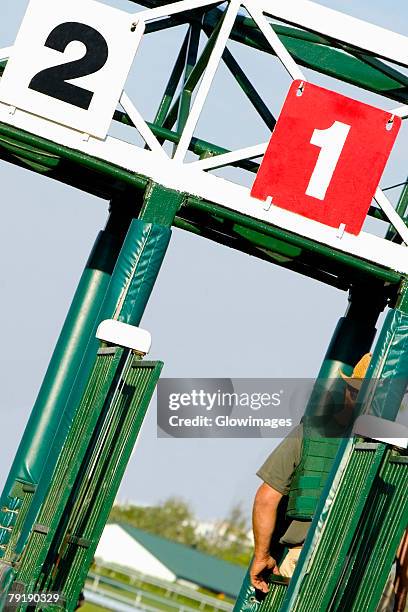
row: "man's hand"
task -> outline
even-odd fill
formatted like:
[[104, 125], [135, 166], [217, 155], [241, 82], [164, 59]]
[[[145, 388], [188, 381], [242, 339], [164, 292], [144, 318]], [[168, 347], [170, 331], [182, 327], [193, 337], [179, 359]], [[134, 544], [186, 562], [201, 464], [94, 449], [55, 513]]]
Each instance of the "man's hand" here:
[[269, 554], [271, 538], [275, 528], [277, 509], [283, 495], [264, 482], [259, 488], [255, 497], [253, 511], [253, 528], [255, 544], [255, 549], [254, 558], [250, 572], [251, 582], [254, 587], [265, 593], [268, 593], [268, 586], [265, 579], [268, 573], [280, 574], [275, 559]]
[[254, 557], [251, 567], [250, 574], [251, 582], [254, 587], [262, 592], [267, 593], [269, 589], [266, 579], [268, 574], [272, 573], [279, 576], [279, 572], [277, 564], [274, 558], [269, 555], [262, 557]]

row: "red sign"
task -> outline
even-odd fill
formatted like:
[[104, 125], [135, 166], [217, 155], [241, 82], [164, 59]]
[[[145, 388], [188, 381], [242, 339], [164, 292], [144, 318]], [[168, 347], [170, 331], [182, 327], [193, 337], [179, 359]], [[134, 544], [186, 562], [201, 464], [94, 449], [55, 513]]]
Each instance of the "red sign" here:
[[346, 232], [359, 234], [400, 127], [401, 119], [379, 109], [309, 83], [297, 80], [292, 84], [251, 191], [252, 196], [262, 200], [272, 195], [272, 204], [336, 228], [344, 223]]

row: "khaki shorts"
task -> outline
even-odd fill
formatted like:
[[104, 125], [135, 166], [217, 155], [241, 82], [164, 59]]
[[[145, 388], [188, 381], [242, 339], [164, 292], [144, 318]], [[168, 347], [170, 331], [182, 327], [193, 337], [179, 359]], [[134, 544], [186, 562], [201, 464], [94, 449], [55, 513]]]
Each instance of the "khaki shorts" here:
[[291, 578], [293, 574], [298, 560], [302, 549], [302, 547], [296, 547], [290, 548], [282, 563], [279, 568], [279, 571], [281, 575], [286, 577]]

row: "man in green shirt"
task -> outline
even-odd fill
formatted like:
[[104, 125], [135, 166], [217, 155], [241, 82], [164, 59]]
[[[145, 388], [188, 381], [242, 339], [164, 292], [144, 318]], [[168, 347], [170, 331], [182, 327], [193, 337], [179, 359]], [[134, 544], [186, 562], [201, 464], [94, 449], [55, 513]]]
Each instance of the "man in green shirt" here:
[[[265, 593], [269, 591], [265, 576], [270, 572], [288, 577], [292, 575], [312, 520], [292, 520], [288, 528], [279, 541], [290, 549], [279, 569], [276, 560], [270, 555], [270, 543], [276, 527], [277, 514], [279, 504], [283, 497], [289, 494], [294, 474], [302, 459], [303, 437], [303, 427], [301, 423], [290, 435], [285, 438], [271, 454], [259, 470], [257, 474], [263, 481], [256, 494], [253, 508], [253, 528], [255, 544], [254, 557], [251, 569], [251, 582], [254, 587]], [[345, 390], [344, 409], [334, 417], [343, 424], [350, 421], [357, 394], [368, 367], [371, 355], [367, 354], [362, 357], [353, 370], [353, 375], [349, 377], [340, 372], [347, 384]]]
[[263, 481], [256, 494], [253, 512], [253, 525], [255, 541], [255, 556], [251, 571], [252, 584], [261, 591], [267, 592], [267, 586], [263, 576], [258, 575], [265, 570], [271, 570], [275, 573], [289, 577], [293, 574], [294, 567], [300, 553], [302, 545], [306, 537], [311, 521], [301, 521], [293, 520], [279, 541], [290, 549], [288, 554], [278, 572], [276, 561], [269, 555], [269, 545], [275, 526], [277, 508], [283, 496], [288, 496], [293, 475], [301, 460], [302, 452], [303, 426], [299, 425], [290, 436], [286, 437], [272, 453], [258, 471], [257, 474]]

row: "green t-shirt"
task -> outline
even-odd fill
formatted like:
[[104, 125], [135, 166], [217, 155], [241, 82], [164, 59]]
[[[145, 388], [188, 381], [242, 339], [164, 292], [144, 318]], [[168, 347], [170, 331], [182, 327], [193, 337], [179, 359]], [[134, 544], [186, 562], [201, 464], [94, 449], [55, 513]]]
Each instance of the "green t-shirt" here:
[[[257, 471], [257, 475], [267, 484], [283, 495], [288, 495], [290, 490], [291, 483], [295, 470], [300, 463], [302, 454], [303, 427], [300, 423], [277, 447], [269, 456], [261, 468]], [[281, 543], [288, 546], [295, 546], [302, 545], [306, 537], [311, 521], [303, 521], [293, 520], [285, 533], [280, 540]]]

